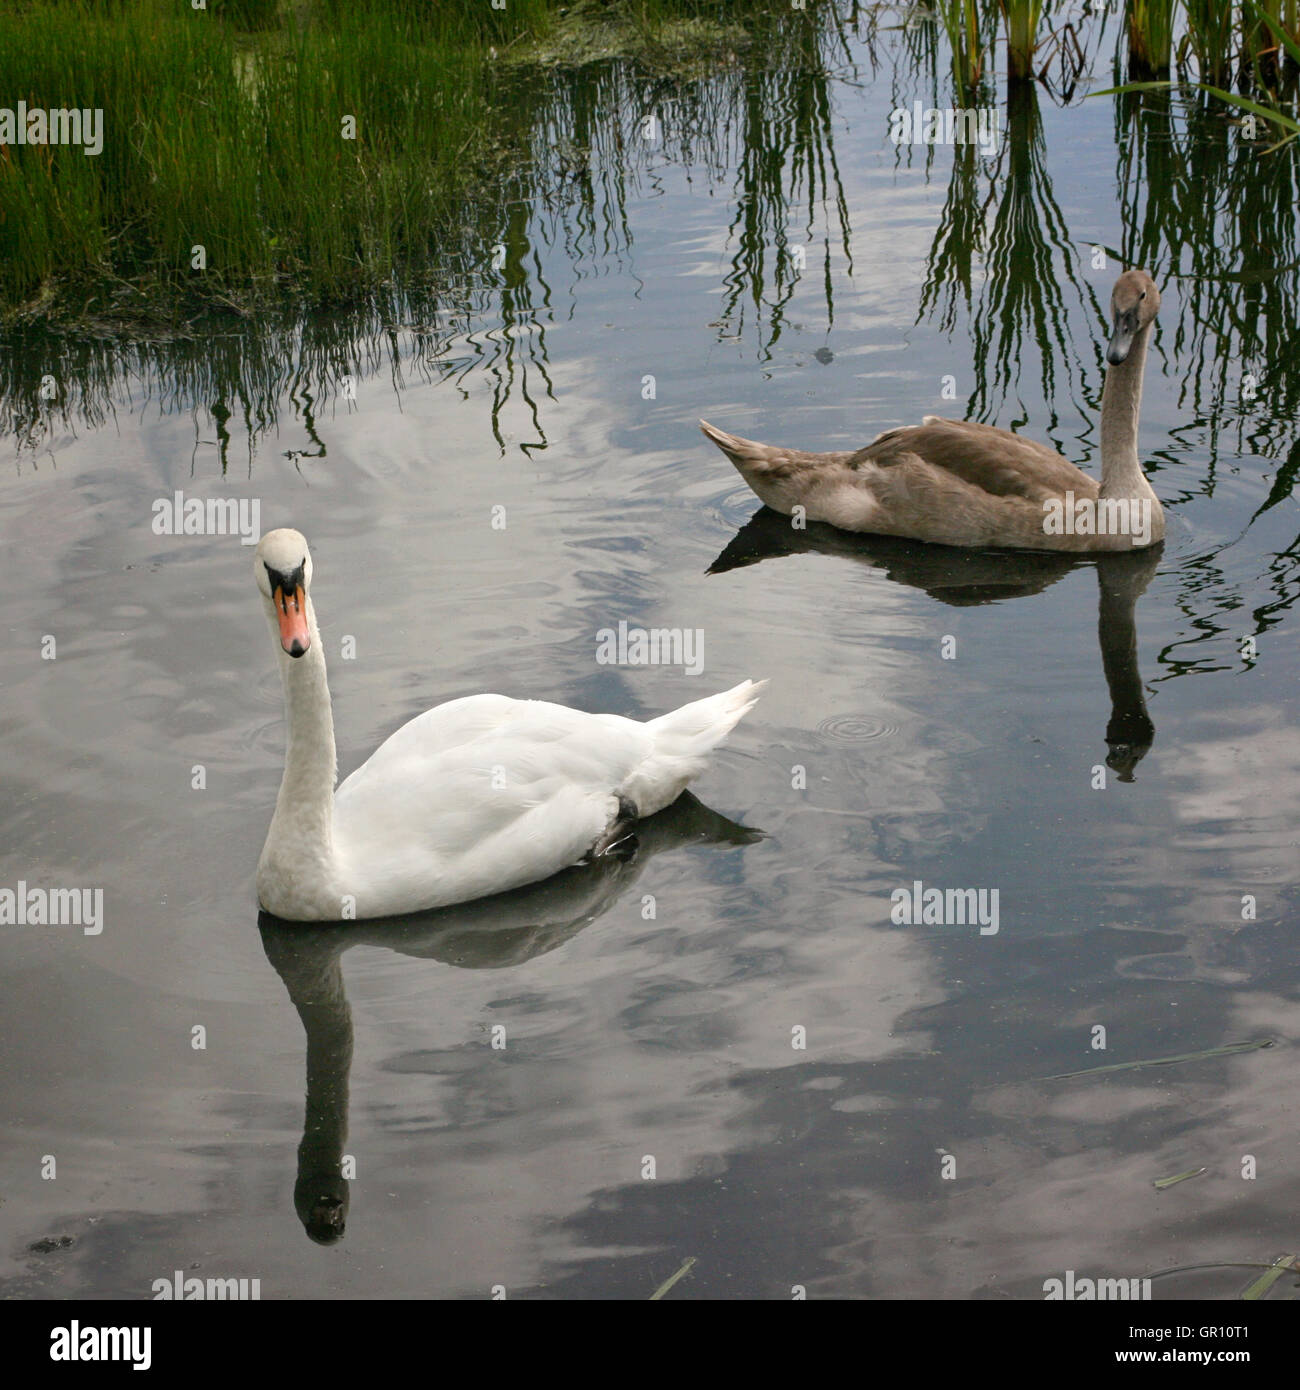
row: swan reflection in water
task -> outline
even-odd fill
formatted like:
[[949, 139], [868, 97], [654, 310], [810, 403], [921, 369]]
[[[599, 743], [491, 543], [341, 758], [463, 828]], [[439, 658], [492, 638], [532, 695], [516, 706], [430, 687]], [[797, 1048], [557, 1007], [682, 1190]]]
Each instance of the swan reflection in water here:
[[1134, 770], [1152, 746], [1155, 728], [1147, 710], [1137, 657], [1136, 602], [1150, 584], [1163, 550], [1163, 541], [1144, 549], [1108, 554], [1083, 555], [1057, 552], [961, 549], [895, 538], [847, 532], [823, 523], [808, 522], [805, 529], [794, 528], [789, 518], [766, 507], [751, 516], [707, 571], [719, 573], [783, 555], [810, 553], [843, 556], [882, 571], [889, 580], [923, 590], [937, 600], [955, 606], [972, 606], [1039, 593], [1078, 567], [1096, 566], [1099, 584], [1099, 639], [1103, 668], [1112, 701], [1105, 736], [1108, 748], [1106, 763], [1124, 783], [1135, 781]]
[[264, 911], [257, 919], [268, 958], [279, 974], [304, 1025], [307, 1044], [306, 1112], [294, 1193], [295, 1210], [310, 1238], [323, 1245], [337, 1242], [345, 1234], [350, 1186], [342, 1172], [347, 1133], [349, 1075], [353, 1049], [353, 1026], [343, 978], [342, 955], [353, 946], [367, 944], [468, 969], [502, 969], [517, 966], [557, 948], [609, 910], [639, 876], [646, 862], [655, 854], [691, 843], [742, 846], [764, 838], [762, 831], [744, 827], [705, 807], [691, 792], [684, 792], [670, 807], [637, 823], [634, 833], [614, 851], [525, 888], [460, 905], [402, 917], [325, 925], [286, 922]]

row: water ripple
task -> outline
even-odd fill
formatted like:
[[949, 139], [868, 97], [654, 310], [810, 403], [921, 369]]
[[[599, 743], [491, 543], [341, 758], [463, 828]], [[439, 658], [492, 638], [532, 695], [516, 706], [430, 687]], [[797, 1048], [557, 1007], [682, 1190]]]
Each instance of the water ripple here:
[[891, 737], [898, 732], [896, 726], [878, 722], [859, 714], [832, 715], [817, 725], [817, 734], [831, 742], [854, 744], [869, 742], [879, 738]]

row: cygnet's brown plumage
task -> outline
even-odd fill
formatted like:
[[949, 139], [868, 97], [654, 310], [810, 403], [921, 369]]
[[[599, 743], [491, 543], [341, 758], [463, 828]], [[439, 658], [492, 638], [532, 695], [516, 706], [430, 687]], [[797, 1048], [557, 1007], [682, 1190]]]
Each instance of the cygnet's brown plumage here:
[[1137, 432], [1145, 359], [1152, 326], [1161, 303], [1158, 289], [1145, 270], [1129, 270], [1117, 280], [1111, 298], [1112, 328], [1102, 403], [1100, 484], [1053, 450], [1017, 434], [982, 424], [926, 416], [921, 425], [891, 429], [857, 452], [812, 453], [770, 446], [724, 432], [702, 420], [701, 429], [731, 460], [761, 501], [787, 516], [802, 506], [804, 519], [826, 522], [847, 530], [898, 536], [956, 546], [1075, 551], [1124, 551], [1160, 542], [1165, 532], [1163, 510], [1137, 459]]

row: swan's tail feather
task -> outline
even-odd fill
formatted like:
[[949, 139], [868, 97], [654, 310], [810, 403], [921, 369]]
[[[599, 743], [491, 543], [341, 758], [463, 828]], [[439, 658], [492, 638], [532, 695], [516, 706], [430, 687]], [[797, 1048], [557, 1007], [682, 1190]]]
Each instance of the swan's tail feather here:
[[702, 431], [732, 462], [747, 477], [749, 469], [769, 467], [780, 459], [785, 451], [723, 431], [701, 419], [699, 425]]
[[647, 722], [647, 727], [654, 732], [657, 753], [670, 756], [689, 756], [708, 752], [725, 738], [745, 714], [756, 704], [768, 682], [764, 680], [757, 682], [747, 680], [727, 691], [690, 703]]
[[634, 772], [623, 790], [634, 802], [640, 816], [648, 816], [672, 803], [705, 765], [708, 755], [754, 706], [768, 682], [746, 680], [732, 689], [688, 704], [646, 723], [654, 739], [653, 752]]
[[701, 420], [700, 427], [704, 434], [717, 445], [733, 464], [749, 486], [766, 505], [789, 516], [794, 506], [806, 500], [806, 489], [823, 469], [847, 462], [849, 454], [816, 454], [768, 445], [725, 432]]

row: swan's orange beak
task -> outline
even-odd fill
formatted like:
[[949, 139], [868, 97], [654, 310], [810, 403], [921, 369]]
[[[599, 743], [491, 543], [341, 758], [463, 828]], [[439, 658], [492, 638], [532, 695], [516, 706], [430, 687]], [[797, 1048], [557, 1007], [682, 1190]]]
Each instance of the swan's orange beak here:
[[301, 657], [310, 647], [310, 636], [307, 623], [304, 590], [300, 584], [288, 593], [282, 586], [275, 586], [272, 596], [278, 619], [282, 649], [292, 657]]

